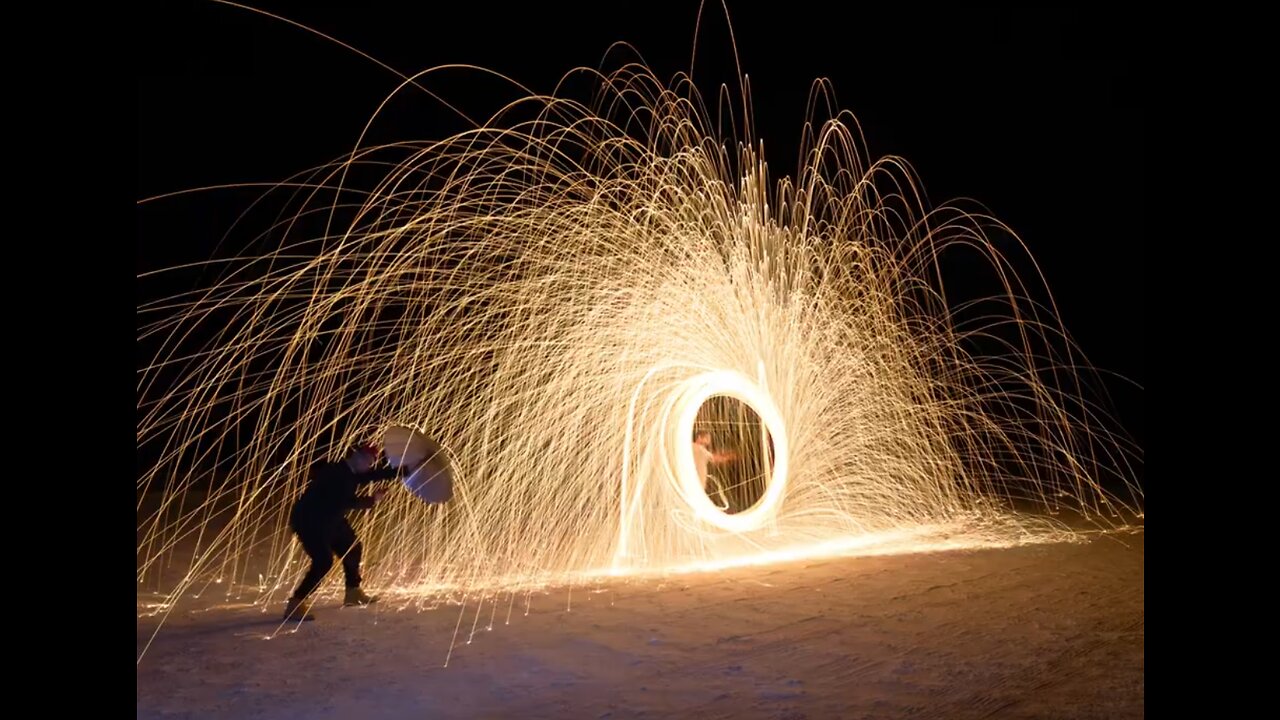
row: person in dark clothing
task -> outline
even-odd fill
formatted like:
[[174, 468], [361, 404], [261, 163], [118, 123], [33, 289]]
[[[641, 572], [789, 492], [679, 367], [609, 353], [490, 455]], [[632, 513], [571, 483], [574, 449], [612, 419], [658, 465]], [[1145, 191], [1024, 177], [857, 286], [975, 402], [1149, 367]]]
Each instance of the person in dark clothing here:
[[378, 490], [370, 495], [357, 494], [362, 485], [395, 479], [403, 473], [412, 473], [412, 468], [393, 468], [373, 469], [380, 452], [369, 445], [351, 448], [343, 462], [320, 462], [312, 467], [309, 484], [292, 509], [289, 524], [311, 561], [310, 569], [288, 601], [284, 620], [306, 621], [314, 619], [308, 597], [319, 585], [332, 566], [334, 554], [341, 558], [346, 584], [344, 606], [368, 605], [377, 601], [377, 597], [365, 594], [361, 588], [360, 568], [362, 547], [346, 517], [350, 509], [371, 509], [386, 491]]

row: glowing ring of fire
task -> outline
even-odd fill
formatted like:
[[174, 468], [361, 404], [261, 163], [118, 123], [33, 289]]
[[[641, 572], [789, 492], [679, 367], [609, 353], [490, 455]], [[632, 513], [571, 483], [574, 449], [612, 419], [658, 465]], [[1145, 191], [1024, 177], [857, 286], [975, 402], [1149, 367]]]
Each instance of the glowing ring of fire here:
[[[759, 528], [772, 518], [785, 491], [788, 478], [789, 445], [781, 414], [767, 392], [740, 373], [732, 371], [715, 371], [701, 374], [684, 382], [678, 408], [679, 415], [674, 429], [682, 441], [674, 444], [676, 461], [676, 479], [680, 491], [698, 519], [728, 531], [741, 533]], [[697, 414], [704, 402], [715, 394], [734, 398], [744, 403], [758, 414], [774, 443], [774, 466], [761, 498], [750, 508], [732, 515], [722, 512], [709, 498], [699, 480], [690, 445]]]

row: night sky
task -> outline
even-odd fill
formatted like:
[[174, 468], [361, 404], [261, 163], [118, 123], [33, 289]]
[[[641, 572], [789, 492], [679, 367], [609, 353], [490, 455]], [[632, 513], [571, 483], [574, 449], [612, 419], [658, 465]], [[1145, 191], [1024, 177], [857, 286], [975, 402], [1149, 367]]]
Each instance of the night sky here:
[[[733, 28], [743, 69], [751, 80], [757, 136], [763, 139], [773, 178], [792, 174], [811, 81], [822, 76], [833, 81], [839, 106], [857, 115], [873, 157], [898, 154], [913, 165], [934, 205], [960, 196], [978, 201], [1022, 236], [1043, 269], [1067, 327], [1093, 364], [1128, 381], [1104, 375], [1123, 426], [1141, 445], [1144, 441], [1143, 351], [1144, 148], [1135, 34], [1127, 18], [1077, 9], [888, 9], [852, 4], [759, 3], [731, 2]], [[165, 2], [147, 8], [138, 46], [138, 198], [212, 184], [278, 181], [347, 153], [378, 104], [400, 82], [396, 76], [345, 48], [270, 17], [211, 2]], [[570, 3], [464, 3], [442, 10], [439, 3], [357, 3], [325, 9], [325, 3], [256, 5], [348, 43], [406, 74], [444, 63], [476, 64], [502, 73], [546, 93], [567, 70], [599, 64], [613, 41], [628, 41], [662, 79], [688, 68], [698, 2]], [[208, 193], [138, 206], [138, 272], [206, 258], [239, 211], [261, 194], [262, 188]], [[374, 140], [433, 140], [466, 127], [431, 99], [411, 91], [395, 102], [381, 119]], [[732, 80], [732, 60], [721, 6], [707, 6], [693, 75], [706, 96], [720, 80]], [[516, 96], [498, 86], [461, 73], [430, 83], [445, 97], [481, 114]], [[959, 259], [948, 267], [962, 292], [995, 293]], [[197, 280], [181, 274], [160, 282], [138, 282], [139, 303]]]

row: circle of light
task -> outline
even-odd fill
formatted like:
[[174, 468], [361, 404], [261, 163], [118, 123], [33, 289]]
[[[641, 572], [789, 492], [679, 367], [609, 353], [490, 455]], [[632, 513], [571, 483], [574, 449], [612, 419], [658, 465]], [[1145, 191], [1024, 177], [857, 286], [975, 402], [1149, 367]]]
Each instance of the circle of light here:
[[[782, 415], [768, 393], [757, 384], [736, 371], [712, 371], [695, 376], [683, 383], [675, 432], [684, 442], [676, 444], [676, 479], [678, 490], [688, 503], [698, 519], [730, 532], [740, 533], [758, 529], [774, 517], [787, 487], [789, 448]], [[706, 401], [714, 395], [723, 395], [742, 401], [758, 414], [774, 442], [774, 467], [761, 497], [752, 507], [732, 515], [725, 513], [712, 503], [699, 479], [693, 456], [687, 444], [691, 439], [698, 412]]]

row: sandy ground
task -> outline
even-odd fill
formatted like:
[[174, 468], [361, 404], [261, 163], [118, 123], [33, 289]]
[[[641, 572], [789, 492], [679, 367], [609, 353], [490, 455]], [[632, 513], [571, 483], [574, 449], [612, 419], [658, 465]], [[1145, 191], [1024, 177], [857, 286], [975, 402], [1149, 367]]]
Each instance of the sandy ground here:
[[1089, 542], [887, 556], [834, 558], [661, 579], [632, 580], [469, 602], [420, 612], [385, 603], [365, 609], [343, 609], [332, 595], [317, 603], [317, 622], [281, 627], [281, 606], [197, 608], [172, 613], [146, 650], [157, 620], [138, 619], [137, 717], [141, 718], [746, 718], [1138, 718], [1144, 716], [1144, 531], [1095, 536]]

